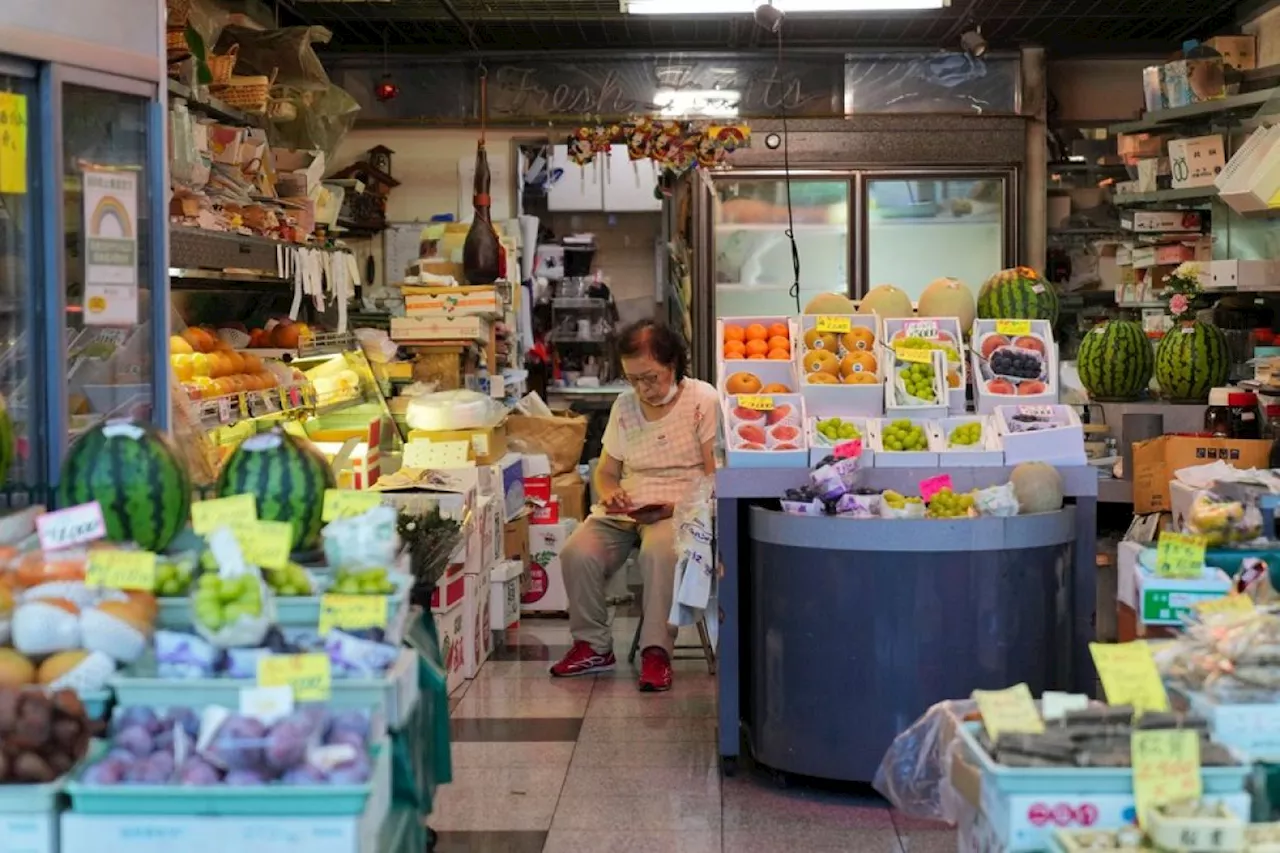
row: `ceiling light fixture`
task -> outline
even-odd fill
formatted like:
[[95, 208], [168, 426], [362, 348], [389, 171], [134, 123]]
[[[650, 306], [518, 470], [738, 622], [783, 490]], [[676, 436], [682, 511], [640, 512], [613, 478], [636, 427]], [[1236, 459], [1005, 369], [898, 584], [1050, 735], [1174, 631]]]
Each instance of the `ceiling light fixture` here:
[[980, 58], [986, 53], [988, 45], [984, 37], [982, 36], [980, 26], [975, 26], [974, 28], [964, 33], [960, 39], [960, 43], [963, 50], [970, 55], [976, 58]]
[[[943, 9], [951, 5], [951, 0], [773, 0], [771, 5], [784, 13], [892, 12]], [[759, 0], [619, 0], [622, 13], [640, 15], [681, 15], [752, 14], [758, 5]]]

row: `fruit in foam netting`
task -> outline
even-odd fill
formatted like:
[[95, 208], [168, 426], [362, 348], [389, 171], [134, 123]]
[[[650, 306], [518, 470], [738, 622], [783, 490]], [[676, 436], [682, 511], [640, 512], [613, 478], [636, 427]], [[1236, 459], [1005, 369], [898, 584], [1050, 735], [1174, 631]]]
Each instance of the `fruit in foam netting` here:
[[867, 352], [855, 350], [845, 355], [840, 364], [840, 374], [847, 378], [850, 374], [864, 372], [874, 374], [877, 368], [877, 362], [874, 356]]
[[808, 330], [804, 336], [804, 340], [806, 349], [811, 350], [821, 349], [836, 352], [838, 347], [837, 336], [833, 333], [825, 332], [821, 332], [815, 327]]
[[760, 393], [767, 394], [789, 393], [793, 392], [790, 386], [780, 383], [771, 383], [762, 387]]
[[803, 362], [803, 367], [807, 374], [819, 372], [829, 374], [834, 377], [840, 372], [840, 358], [832, 351], [821, 349], [814, 349], [804, 355]]
[[852, 351], [871, 351], [875, 342], [875, 336], [873, 331], [863, 326], [856, 326], [841, 336], [840, 341], [845, 350]]
[[823, 372], [815, 372], [807, 375], [805, 381], [809, 384], [839, 384], [839, 380], [834, 374]]
[[767, 413], [766, 422], [769, 426], [780, 423], [785, 420], [793, 414], [794, 410], [792, 406], [787, 404], [782, 404]]
[[993, 353], [1001, 347], [1008, 346], [1010, 343], [1009, 339], [1003, 335], [997, 334], [990, 334], [983, 338], [981, 342], [981, 354], [984, 359], [990, 359]]
[[842, 380], [844, 384], [855, 385], [872, 385], [877, 384], [879, 380], [874, 372], [854, 372], [845, 376]]
[[762, 387], [762, 383], [758, 376], [753, 373], [743, 371], [730, 375], [726, 381], [725, 386], [726, 393], [731, 395], [754, 394], [759, 393]]

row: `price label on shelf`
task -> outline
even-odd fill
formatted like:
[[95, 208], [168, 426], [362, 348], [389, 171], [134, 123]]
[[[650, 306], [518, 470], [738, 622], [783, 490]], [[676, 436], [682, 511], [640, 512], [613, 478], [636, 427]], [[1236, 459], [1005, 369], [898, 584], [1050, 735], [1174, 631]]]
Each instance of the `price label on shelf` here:
[[221, 397], [216, 400], [218, 419], [220, 423], [225, 424], [230, 423], [232, 419], [232, 410], [230, 397]]
[[1133, 705], [1136, 715], [1146, 711], [1169, 711], [1169, 700], [1150, 650], [1145, 640], [1121, 644], [1090, 643], [1090, 651], [1108, 703], [1112, 705]]
[[144, 551], [95, 550], [90, 552], [85, 581], [87, 585], [114, 589], [152, 591], [156, 584], [156, 554]]
[[292, 689], [287, 686], [265, 687], [243, 688], [239, 691], [239, 709], [242, 716], [253, 717], [268, 726], [294, 713], [294, 698]]
[[266, 521], [256, 520], [236, 525], [233, 530], [246, 561], [266, 569], [277, 570], [285, 568], [289, 561], [293, 538], [293, 528], [290, 522]]
[[288, 391], [284, 388], [278, 388], [277, 391], [279, 397], [281, 409], [287, 409], [292, 407]]
[[256, 500], [250, 493], [223, 498], [195, 502], [192, 506], [192, 518], [194, 533], [203, 536], [220, 527], [234, 527], [257, 519]]
[[321, 597], [318, 632], [322, 637], [334, 628], [356, 630], [371, 628], [385, 628], [387, 624], [387, 600], [385, 596], [373, 595], [353, 595], [327, 594]]
[[974, 690], [970, 697], [977, 703], [986, 732], [993, 741], [1002, 733], [1040, 734], [1044, 732], [1044, 725], [1027, 684], [1021, 683], [1002, 690], [992, 691]]
[[774, 398], [770, 396], [752, 395], [739, 395], [737, 398], [738, 405], [743, 408], [759, 411], [772, 411], [775, 407]]
[[331, 693], [331, 666], [327, 654], [319, 653], [292, 655], [270, 655], [259, 659], [257, 669], [257, 682], [259, 687], [290, 687], [296, 702], [323, 702], [329, 700]]
[[103, 538], [106, 534], [105, 524], [100, 505], [96, 500], [88, 503], [41, 515], [36, 520], [37, 532], [41, 550], [52, 551], [70, 547]]
[[237, 404], [241, 419], [250, 417], [246, 393], [242, 392], [237, 395]]
[[1172, 578], [1199, 578], [1203, 573], [1207, 541], [1204, 536], [1185, 534], [1172, 531], [1162, 531], [1158, 539], [1155, 570], [1158, 576]]
[[825, 333], [835, 333], [842, 334], [851, 331], [852, 325], [852, 321], [851, 317], [845, 316], [838, 316], [825, 315], [817, 317], [816, 324], [817, 331]]
[[1003, 335], [1010, 335], [1014, 336], [1031, 334], [1031, 321], [1024, 319], [998, 319], [996, 322], [996, 332]]
[[916, 349], [904, 347], [895, 351], [897, 359], [904, 362], [928, 364], [932, 362], [932, 354], [933, 350], [927, 349]]
[[863, 447], [861, 439], [844, 440], [836, 445], [833, 451], [833, 455], [838, 459], [847, 459], [860, 457], [863, 451]]
[[938, 336], [938, 325], [936, 321], [930, 320], [917, 320], [913, 321], [908, 321], [903, 324], [903, 328], [904, 336], [908, 338], [915, 338], [936, 339]]
[[1199, 732], [1188, 729], [1162, 729], [1158, 730], [1134, 730], [1131, 735], [1131, 752], [1136, 814], [1140, 824], [1144, 825], [1151, 809], [1177, 802], [1200, 800], [1202, 791]]
[[1047, 418], [1051, 418], [1056, 414], [1053, 406], [1044, 405], [1046, 406], [1019, 406], [1017, 412], [1021, 415], [1025, 415], [1030, 417]]
[[361, 515], [381, 505], [382, 497], [381, 493], [361, 490], [325, 489], [322, 513], [322, 521], [329, 522], [336, 519]]

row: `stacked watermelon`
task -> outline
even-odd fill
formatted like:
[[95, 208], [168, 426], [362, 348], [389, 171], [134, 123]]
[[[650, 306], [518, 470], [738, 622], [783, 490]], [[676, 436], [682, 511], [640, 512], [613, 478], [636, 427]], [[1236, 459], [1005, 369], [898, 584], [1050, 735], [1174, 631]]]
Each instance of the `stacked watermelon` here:
[[1049, 321], [1051, 325], [1056, 323], [1059, 311], [1059, 300], [1054, 286], [1029, 267], [1019, 267], [999, 272], [987, 280], [980, 290], [977, 301], [977, 317], [984, 319], [1039, 319]]
[[125, 420], [106, 421], [83, 434], [72, 446], [62, 468], [57, 494], [58, 505], [63, 507], [97, 501], [101, 507], [109, 541], [134, 542], [146, 550], [163, 551], [187, 523], [190, 509], [191, 485], [186, 471], [165, 436], [149, 424]]
[[1155, 358], [1152, 347], [1140, 323], [1122, 320], [1113, 320], [1097, 326], [1084, 336], [1077, 358], [1078, 371], [1083, 384], [1095, 401], [1122, 401], [1136, 399], [1147, 387], [1152, 375]]
[[1224, 333], [1215, 326], [1197, 321], [1176, 326], [1165, 334], [1156, 351], [1156, 378], [1165, 397], [1177, 402], [1202, 402], [1207, 399], [1210, 389], [1225, 384], [1230, 373], [1231, 359]]
[[6, 479], [15, 457], [16, 439], [12, 421], [8, 409], [6, 400], [0, 395], [0, 483]]
[[332, 469], [322, 454], [308, 441], [294, 437], [279, 429], [249, 437], [242, 442], [226, 461], [216, 486], [219, 497], [250, 493], [256, 498], [259, 520], [289, 522], [293, 525], [293, 550], [315, 547], [321, 531], [324, 491], [336, 485]]

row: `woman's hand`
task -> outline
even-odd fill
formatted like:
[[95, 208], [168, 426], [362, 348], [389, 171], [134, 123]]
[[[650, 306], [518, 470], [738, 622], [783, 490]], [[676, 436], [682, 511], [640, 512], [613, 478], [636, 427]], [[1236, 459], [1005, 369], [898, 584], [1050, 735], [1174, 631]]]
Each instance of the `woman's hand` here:
[[602, 503], [609, 512], [617, 514], [622, 514], [631, 508], [632, 504], [630, 497], [619, 485], [611, 491], [605, 493], [602, 497]]

